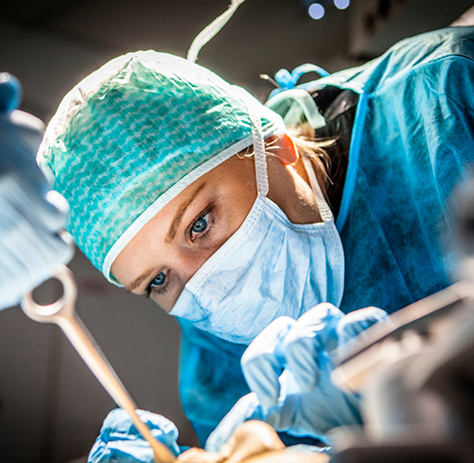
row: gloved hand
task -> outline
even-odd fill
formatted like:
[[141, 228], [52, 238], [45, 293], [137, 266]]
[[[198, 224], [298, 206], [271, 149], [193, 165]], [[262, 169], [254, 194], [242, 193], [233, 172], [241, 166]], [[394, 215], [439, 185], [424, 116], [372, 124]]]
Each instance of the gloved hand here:
[[67, 263], [73, 255], [72, 240], [68, 234], [61, 231], [65, 224], [68, 208], [66, 200], [58, 193], [51, 190], [45, 177], [35, 160], [35, 156], [42, 137], [43, 125], [40, 120], [29, 114], [16, 109], [20, 100], [20, 84], [14, 77], [6, 73], [0, 73], [0, 309], [15, 305], [25, 293], [32, 289], [54, 274], [58, 263]]
[[[100, 434], [90, 452], [88, 459], [88, 463], [114, 463], [118, 461], [121, 463], [154, 463], [152, 447], [141, 436], [134, 426], [128, 413], [122, 409], [115, 409], [108, 414], [104, 422]], [[136, 411], [141, 420], [148, 425], [153, 436], [170, 449], [172, 453], [176, 456], [181, 452], [176, 442], [178, 437], [178, 431], [174, 423], [162, 416], [148, 411], [140, 410]]]
[[373, 307], [362, 309], [346, 315], [332, 304], [323, 303], [308, 311], [296, 321], [287, 317], [278, 318], [259, 334], [246, 350], [241, 360], [243, 372], [249, 387], [253, 392], [240, 399], [210, 436], [206, 444], [206, 450], [216, 452], [242, 422], [252, 419], [258, 419], [264, 421], [280, 432], [285, 432], [298, 437], [309, 436], [325, 441], [325, 435], [329, 430], [342, 425], [357, 425], [362, 423], [359, 407], [360, 396], [342, 391], [333, 384], [330, 377], [333, 368], [330, 353], [367, 328], [385, 318], [387, 314], [383, 310]]

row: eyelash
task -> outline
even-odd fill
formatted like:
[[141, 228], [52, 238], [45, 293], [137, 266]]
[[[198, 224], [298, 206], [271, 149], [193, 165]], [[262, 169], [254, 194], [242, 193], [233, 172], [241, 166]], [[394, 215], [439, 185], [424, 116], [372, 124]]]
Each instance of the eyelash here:
[[207, 227], [205, 231], [197, 234], [199, 238], [195, 237], [193, 240], [192, 231], [195, 224], [204, 217], [212, 212], [214, 208], [213, 204], [207, 206], [207, 208], [196, 217], [190, 225], [187, 230], [187, 234], [193, 243], [196, 239], [202, 240], [206, 240], [208, 238], [213, 226], [212, 222], [214, 222], [210, 216], [207, 222]]
[[[167, 277], [164, 284], [159, 288], [153, 287], [152, 284], [153, 280], [149, 283], [146, 289], [146, 297], [149, 298], [152, 293], [159, 295], [163, 295], [167, 292], [169, 285], [169, 280]], [[196, 236], [193, 240], [192, 235], [192, 229], [196, 223], [207, 215], [211, 213], [213, 209], [213, 205], [211, 204], [192, 221], [186, 232], [190, 238], [193, 243], [196, 239]], [[206, 240], [211, 232], [212, 226], [212, 222], [211, 218], [209, 218], [207, 227], [205, 231], [199, 234], [199, 240]]]
[[167, 278], [165, 282], [160, 288], [153, 287], [151, 281], [150, 283], [146, 289], [146, 297], [148, 298], [150, 297], [152, 293], [159, 295], [162, 295], [166, 293], [168, 289], [169, 284], [169, 280]]

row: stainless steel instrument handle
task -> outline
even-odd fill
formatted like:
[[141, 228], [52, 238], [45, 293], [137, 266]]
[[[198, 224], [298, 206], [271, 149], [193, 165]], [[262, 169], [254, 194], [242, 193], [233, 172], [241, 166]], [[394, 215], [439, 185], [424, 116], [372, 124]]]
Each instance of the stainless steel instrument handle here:
[[90, 333], [86, 327], [77, 315], [74, 309], [77, 295], [77, 289], [71, 270], [62, 264], [54, 277], [63, 284], [63, 294], [59, 300], [49, 305], [41, 305], [36, 303], [31, 292], [24, 296], [21, 305], [22, 309], [29, 318], [42, 323], [55, 323], [60, 327], [84, 361], [115, 402], [129, 413], [133, 423], [144, 439], [148, 441], [153, 450], [155, 463], [170, 463], [175, 459], [167, 447], [153, 437], [147, 425], [141, 421], [136, 412], [136, 405]]

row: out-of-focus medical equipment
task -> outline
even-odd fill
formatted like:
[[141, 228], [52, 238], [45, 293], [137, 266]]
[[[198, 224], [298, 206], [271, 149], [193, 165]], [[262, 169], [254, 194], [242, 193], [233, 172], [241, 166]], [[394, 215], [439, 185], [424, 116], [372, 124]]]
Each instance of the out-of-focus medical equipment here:
[[308, 436], [325, 441], [329, 430], [342, 425], [361, 425], [360, 398], [357, 394], [343, 392], [332, 383], [330, 377], [333, 367], [330, 352], [371, 326], [386, 318], [387, 313], [377, 308], [366, 308], [346, 315], [330, 303], [323, 303], [308, 311], [296, 321], [287, 317], [281, 317], [268, 326], [249, 346], [242, 357], [242, 368], [252, 393], [240, 399], [211, 435], [206, 444], [206, 449], [216, 451], [226, 442], [234, 430], [244, 421], [254, 419], [265, 421], [278, 431], [301, 437]]
[[340, 365], [333, 373], [333, 380], [341, 386], [363, 392], [364, 433], [347, 430], [334, 433], [336, 454], [331, 461], [338, 462], [365, 463], [375, 461], [394, 462], [419, 461], [465, 463], [474, 461], [474, 341], [474, 184], [462, 189], [457, 199], [457, 222], [455, 228], [459, 258], [459, 275], [461, 281], [438, 293], [413, 304], [391, 316], [391, 325], [368, 328], [366, 341], [354, 351], [340, 360]]
[[91, 335], [74, 310], [77, 290], [71, 271], [65, 266], [60, 266], [54, 277], [62, 283], [63, 293], [60, 299], [50, 305], [40, 305], [34, 301], [32, 293], [25, 294], [21, 306], [26, 315], [37, 322], [58, 324], [82, 358], [116, 403], [130, 414], [133, 423], [140, 433], [153, 448], [155, 463], [169, 463], [173, 461], [174, 457], [167, 447], [154, 438], [146, 424], [141, 421], [136, 412], [137, 408], [129, 394]]
[[0, 309], [12, 306], [18, 303], [23, 295], [54, 274], [58, 262], [67, 263], [73, 255], [73, 247], [71, 237], [62, 230], [66, 221], [68, 206], [61, 194], [51, 190], [43, 173], [35, 162], [35, 155], [41, 140], [44, 125], [38, 118], [17, 109], [21, 99], [21, 89], [19, 81], [8, 73], [0, 73]]
[[366, 333], [369, 339], [357, 352], [342, 360], [340, 367], [333, 374], [334, 381], [342, 387], [355, 389], [363, 393], [364, 432], [347, 430], [333, 433], [336, 453], [332, 461], [343, 463], [365, 463], [375, 461], [393, 462], [418, 461], [465, 463], [474, 461], [474, 446], [472, 440], [474, 429], [474, 292], [472, 286], [462, 282], [414, 304], [391, 316], [394, 327]]

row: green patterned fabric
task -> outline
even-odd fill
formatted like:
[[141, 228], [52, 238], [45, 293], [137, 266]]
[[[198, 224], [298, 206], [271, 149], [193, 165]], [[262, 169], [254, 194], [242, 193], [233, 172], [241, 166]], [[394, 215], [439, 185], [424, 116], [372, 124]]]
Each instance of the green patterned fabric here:
[[149, 51], [125, 55], [110, 62], [77, 85], [64, 99], [48, 127], [39, 154], [40, 165], [49, 167], [54, 179], [54, 188], [65, 196], [71, 207], [68, 229], [79, 247], [99, 270], [109, 279], [110, 265], [121, 250], [152, 217], [172, 198], [200, 176], [239, 151], [252, 144], [248, 105], [252, 105], [261, 116], [265, 136], [285, 130], [280, 117], [262, 105], [240, 87], [232, 86], [208, 70], [175, 56]]

